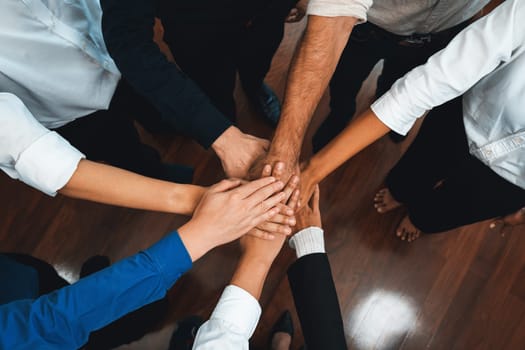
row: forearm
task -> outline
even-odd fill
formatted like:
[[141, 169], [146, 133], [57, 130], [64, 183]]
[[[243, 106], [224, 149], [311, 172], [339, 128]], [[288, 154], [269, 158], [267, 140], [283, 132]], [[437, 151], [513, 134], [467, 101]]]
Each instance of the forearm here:
[[357, 21], [354, 17], [331, 17], [309, 16], [309, 22], [301, 42], [295, 54], [290, 70], [284, 100], [281, 118], [270, 150], [270, 154], [282, 156], [287, 159], [298, 160], [305, 132], [320, 99], [325, 90], [338, 62], [353, 27]]
[[257, 301], [261, 295], [265, 280], [271, 266], [271, 262], [269, 262], [264, 259], [260, 259], [256, 257], [246, 256], [245, 254], [240, 260], [236, 270], [231, 280], [231, 284], [241, 288], [251, 294]]
[[366, 111], [356, 118], [332, 141], [311, 159], [305, 171], [308, 175], [307, 178], [312, 178], [317, 184], [342, 164], [366, 147], [387, 133], [390, 129], [378, 119], [371, 109], [367, 109]]
[[58, 192], [66, 196], [119, 206], [140, 209], [191, 215], [199, 202], [205, 190], [204, 187], [178, 184], [146, 177], [118, 168], [86, 160], [80, 160], [77, 169], [67, 184]]

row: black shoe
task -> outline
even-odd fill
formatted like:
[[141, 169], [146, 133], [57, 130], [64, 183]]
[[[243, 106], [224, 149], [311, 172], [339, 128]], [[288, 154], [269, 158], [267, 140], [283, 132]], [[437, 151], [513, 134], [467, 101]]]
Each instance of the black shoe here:
[[317, 153], [329, 143], [333, 139], [346, 127], [348, 123], [348, 119], [340, 117], [330, 113], [313, 136], [312, 143], [313, 149], [313, 153]]
[[281, 112], [281, 106], [280, 102], [278, 98], [274, 92], [267, 84], [263, 82], [261, 88], [255, 93], [246, 93], [249, 100], [253, 105], [258, 113], [262, 114], [265, 119], [272, 127], [276, 127], [279, 121], [280, 116]]
[[177, 328], [172, 335], [170, 342], [169, 349], [167, 350], [191, 350], [198, 330], [204, 321], [201, 317], [197, 316], [189, 316], [178, 323], [178, 327]]
[[293, 338], [294, 330], [293, 322], [292, 317], [290, 311], [286, 310], [287, 311], [284, 311], [276, 322], [273, 326], [270, 335], [270, 345], [272, 341], [275, 334], [280, 332], [289, 334], [291, 338]]
[[107, 256], [95, 255], [84, 262], [81, 268], [80, 274], [80, 278], [82, 278], [88, 276], [105, 268], [110, 266], [111, 263], [109, 258]]
[[162, 164], [162, 168], [161, 179], [172, 182], [184, 184], [191, 184], [193, 180], [193, 174], [194, 170], [192, 167], [178, 164]]

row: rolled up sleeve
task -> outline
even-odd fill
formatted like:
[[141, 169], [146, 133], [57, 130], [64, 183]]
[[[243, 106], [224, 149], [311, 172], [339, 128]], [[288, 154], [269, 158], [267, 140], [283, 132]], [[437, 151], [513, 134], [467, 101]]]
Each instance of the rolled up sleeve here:
[[373, 2], [372, 0], [310, 0], [307, 11], [308, 15], [312, 15], [328, 17], [335, 17], [344, 16], [357, 18], [361, 22], [365, 22], [367, 19], [367, 13]]
[[49, 195], [54, 196], [58, 190], [65, 186], [76, 170], [79, 162], [85, 156], [55, 132], [48, 130], [38, 122], [18, 97], [9, 93], [0, 93], [0, 168], [11, 177], [19, 180]]

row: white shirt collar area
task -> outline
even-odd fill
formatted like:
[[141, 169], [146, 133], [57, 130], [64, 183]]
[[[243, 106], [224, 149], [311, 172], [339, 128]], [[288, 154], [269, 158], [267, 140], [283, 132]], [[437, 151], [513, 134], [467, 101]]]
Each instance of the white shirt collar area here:
[[298, 259], [306, 255], [318, 253], [325, 253], [324, 239], [324, 235], [323, 231], [320, 227], [311, 226], [300, 231], [291, 237], [289, 241], [289, 244], [291, 248], [295, 249], [297, 257]]

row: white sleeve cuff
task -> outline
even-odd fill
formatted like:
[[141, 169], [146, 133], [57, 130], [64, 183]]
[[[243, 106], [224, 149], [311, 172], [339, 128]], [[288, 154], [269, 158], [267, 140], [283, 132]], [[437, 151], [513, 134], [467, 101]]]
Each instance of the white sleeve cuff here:
[[[387, 92], [373, 103], [370, 108], [382, 123], [383, 123], [390, 129], [401, 135], [406, 135], [416, 121], [417, 117], [411, 117], [414, 112], [400, 105], [395, 97], [395, 95], [391, 90]], [[420, 115], [423, 115], [425, 111], [422, 111]]]
[[249, 293], [243, 289], [234, 285], [228, 285], [223, 292], [210, 318], [210, 321], [220, 321], [227, 324], [227, 328], [233, 332], [245, 335], [247, 340], [251, 337], [257, 326], [261, 313], [261, 308], [257, 300]]
[[79, 162], [85, 156], [75, 148], [67, 141], [55, 132], [51, 131], [42, 136], [34, 142], [20, 154], [19, 159], [16, 160], [15, 168], [19, 175], [21, 181], [49, 195], [54, 196], [58, 190], [65, 186], [76, 170]]
[[290, 247], [296, 250], [297, 259], [309, 254], [320, 253], [325, 253], [324, 239], [323, 230], [318, 227], [311, 226], [302, 230], [294, 235], [290, 238], [289, 243]]
[[350, 1], [346, 0], [310, 0], [307, 10], [307, 14], [326, 17], [354, 17], [360, 22], [366, 22], [367, 18], [367, 13], [372, 3], [371, 0]]

